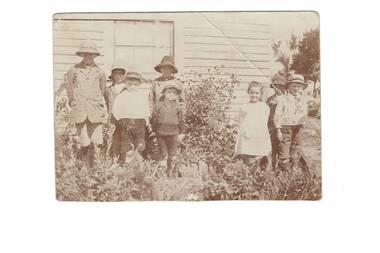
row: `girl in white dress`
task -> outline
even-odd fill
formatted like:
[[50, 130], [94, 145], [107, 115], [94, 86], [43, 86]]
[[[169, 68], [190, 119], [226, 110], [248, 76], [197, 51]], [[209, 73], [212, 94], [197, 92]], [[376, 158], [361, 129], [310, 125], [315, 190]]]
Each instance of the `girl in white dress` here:
[[247, 91], [250, 99], [248, 103], [242, 105], [239, 110], [239, 130], [235, 150], [235, 156], [241, 156], [250, 164], [265, 157], [268, 167], [270, 162], [268, 158], [271, 152], [271, 145], [270, 136], [268, 128], [268, 121], [270, 110], [266, 103], [261, 101], [263, 85], [255, 81], [249, 83]]

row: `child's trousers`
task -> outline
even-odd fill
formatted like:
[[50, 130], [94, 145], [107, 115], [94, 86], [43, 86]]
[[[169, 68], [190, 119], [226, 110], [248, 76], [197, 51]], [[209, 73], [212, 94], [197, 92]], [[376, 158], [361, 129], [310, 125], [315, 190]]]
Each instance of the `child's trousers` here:
[[120, 154], [121, 140], [121, 130], [117, 120], [116, 119], [112, 117], [109, 124], [113, 126], [113, 130], [112, 134], [111, 141], [110, 153], [111, 157], [116, 157]]
[[86, 120], [80, 123], [76, 123], [75, 125], [77, 129], [77, 132], [80, 138], [80, 142], [82, 147], [84, 147], [88, 146], [92, 143], [94, 143], [100, 146], [103, 142], [103, 123], [93, 123], [86, 119]]
[[272, 149], [271, 154], [271, 160], [272, 158], [271, 164], [273, 169], [276, 169], [277, 165], [278, 154], [279, 146], [276, 133], [276, 129], [272, 129], [270, 132], [271, 145]]
[[294, 165], [299, 159], [302, 152], [301, 148], [302, 142], [302, 137], [303, 125], [285, 126], [284, 125], [281, 127], [281, 131], [283, 138], [282, 142], [278, 142], [278, 165], [279, 169], [285, 170], [289, 170], [290, 166]]
[[145, 126], [146, 122], [145, 119], [119, 119], [118, 123], [120, 134], [120, 155], [119, 159], [121, 162], [125, 162], [126, 153], [132, 149], [134, 149], [140, 153], [145, 150]]
[[167, 161], [167, 164], [168, 170], [172, 170], [175, 166], [176, 152], [177, 152], [178, 144], [178, 135], [171, 135], [167, 136], [158, 136], [158, 142], [160, 150], [161, 156], [161, 160], [163, 161]]

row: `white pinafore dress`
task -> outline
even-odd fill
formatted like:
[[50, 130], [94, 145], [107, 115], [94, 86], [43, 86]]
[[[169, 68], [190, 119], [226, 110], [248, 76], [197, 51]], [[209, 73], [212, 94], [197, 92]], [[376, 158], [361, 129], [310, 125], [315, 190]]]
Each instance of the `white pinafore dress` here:
[[235, 149], [235, 154], [238, 155], [267, 156], [271, 151], [271, 145], [270, 136], [267, 124], [270, 110], [268, 106], [262, 101], [254, 103], [248, 103], [241, 106], [239, 112], [240, 122], [240, 126], [236, 144]]

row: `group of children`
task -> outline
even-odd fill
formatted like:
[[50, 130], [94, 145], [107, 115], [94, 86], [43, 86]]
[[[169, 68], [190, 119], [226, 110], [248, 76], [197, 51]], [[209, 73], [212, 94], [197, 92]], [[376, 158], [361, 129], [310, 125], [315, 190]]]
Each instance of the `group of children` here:
[[126, 163], [128, 151], [134, 150], [146, 157], [146, 143], [153, 134], [159, 150], [160, 165], [168, 168], [168, 173], [172, 173], [175, 167], [174, 163], [178, 145], [178, 141], [184, 137], [184, 120], [183, 116], [184, 100], [181, 83], [176, 80], [175, 75], [178, 71], [171, 56], [165, 56], [154, 69], [162, 75], [155, 80], [151, 86], [147, 86], [141, 74], [129, 67], [122, 61], [117, 61], [113, 63], [110, 78], [112, 83], [107, 89], [105, 73], [94, 63], [94, 58], [99, 55], [95, 44], [90, 41], [82, 42], [79, 51], [75, 53], [82, 58], [82, 62], [71, 68], [66, 76], [66, 86], [71, 112], [80, 140], [81, 146], [80, 155], [83, 161], [92, 169], [96, 164], [96, 158], [103, 143], [102, 129], [105, 123], [113, 124], [111, 154], [121, 165]]
[[113, 65], [111, 75], [112, 85], [108, 88], [106, 98], [110, 115], [110, 122], [116, 127], [113, 135], [112, 150], [113, 156], [118, 158], [118, 162], [122, 164], [126, 162], [126, 158], [128, 151], [135, 150], [145, 157], [150, 153], [146, 152], [148, 137], [153, 133], [156, 137], [160, 155], [159, 159], [163, 167], [167, 167], [168, 171], [172, 172], [174, 168], [174, 161], [177, 150], [178, 140], [183, 138], [184, 134], [184, 128], [183, 109], [180, 97], [182, 90], [180, 83], [176, 81], [174, 75], [178, 71], [171, 56], [165, 56], [159, 65], [155, 66], [155, 70], [162, 74], [155, 81], [151, 87], [143, 87], [143, 77], [137, 72], [128, 70], [124, 63], [118, 62]]
[[239, 131], [235, 148], [235, 154], [242, 156], [245, 161], [250, 164], [260, 161], [265, 163], [267, 167], [278, 168], [278, 171], [289, 171], [294, 166], [298, 166], [298, 162], [302, 156], [302, 130], [308, 115], [308, 106], [309, 100], [302, 92], [307, 86], [302, 75], [292, 73], [286, 78], [278, 75], [273, 78], [271, 86], [275, 91], [274, 95], [268, 98], [266, 102], [261, 101], [264, 86], [256, 81], [249, 82], [247, 92], [249, 96], [249, 102], [241, 106], [239, 112]]
[[[79, 50], [76, 54], [82, 58], [82, 62], [71, 68], [66, 76], [66, 86], [70, 106], [81, 144], [80, 156], [91, 167], [96, 166], [96, 157], [103, 140], [102, 132], [103, 124], [109, 123], [115, 126], [112, 138], [112, 156], [121, 164], [126, 163], [127, 153], [132, 149], [143, 155], [146, 148], [147, 137], [152, 133], [157, 137], [157, 142], [160, 154], [160, 164], [168, 168], [168, 175], [175, 169], [175, 159], [179, 140], [184, 137], [184, 118], [185, 96], [180, 82], [174, 77], [178, 70], [172, 57], [168, 56], [163, 57], [162, 62], [153, 68], [162, 75], [144, 90], [145, 83], [141, 74], [127, 67], [124, 62], [118, 61], [113, 63], [110, 78], [113, 84], [107, 88], [105, 73], [94, 63], [94, 58], [99, 55], [95, 44], [89, 41], [82, 43]], [[308, 104], [306, 98], [302, 94], [302, 90], [307, 86], [302, 75], [292, 74], [286, 79], [279, 76], [270, 86], [277, 92], [265, 102], [262, 101], [263, 85], [253, 80], [248, 86], [249, 102], [241, 106], [239, 113], [239, 129], [235, 149], [235, 153], [249, 162], [266, 159], [268, 166], [276, 167], [277, 162], [280, 169], [287, 170], [298, 158], [300, 154], [302, 129], [307, 115]]]

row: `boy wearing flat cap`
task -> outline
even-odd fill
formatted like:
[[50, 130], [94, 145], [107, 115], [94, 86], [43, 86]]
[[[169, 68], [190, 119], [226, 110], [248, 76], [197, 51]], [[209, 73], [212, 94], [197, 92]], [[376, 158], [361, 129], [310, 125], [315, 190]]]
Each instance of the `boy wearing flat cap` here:
[[293, 73], [288, 76], [285, 86], [288, 92], [278, 97], [273, 120], [278, 143], [278, 167], [282, 170], [287, 171], [291, 168], [293, 168], [299, 160], [302, 154], [301, 146], [302, 144], [302, 134], [303, 126], [307, 118], [308, 112], [308, 99], [302, 94], [302, 90], [306, 89], [308, 85], [304, 82], [304, 78], [302, 75]]
[[100, 55], [97, 50], [96, 44], [91, 41], [85, 41], [80, 45], [80, 49], [75, 53], [83, 60], [71, 68], [65, 76], [66, 87], [69, 103], [72, 109], [71, 114], [80, 138], [81, 148], [80, 155], [85, 164], [91, 168], [95, 167], [97, 158], [99, 153], [99, 147], [103, 142], [103, 124], [107, 122], [108, 114], [105, 100], [106, 84], [106, 78], [103, 70], [94, 63], [94, 58]]
[[152, 126], [158, 137], [158, 143], [160, 148], [161, 158], [161, 165], [167, 168], [167, 173], [168, 177], [172, 176], [180, 173], [176, 170], [176, 166], [175, 164], [178, 145], [178, 141], [184, 137], [184, 122], [183, 111], [178, 98], [181, 93], [181, 89], [176, 85], [169, 83], [163, 88], [159, 99], [154, 107], [152, 122]]

